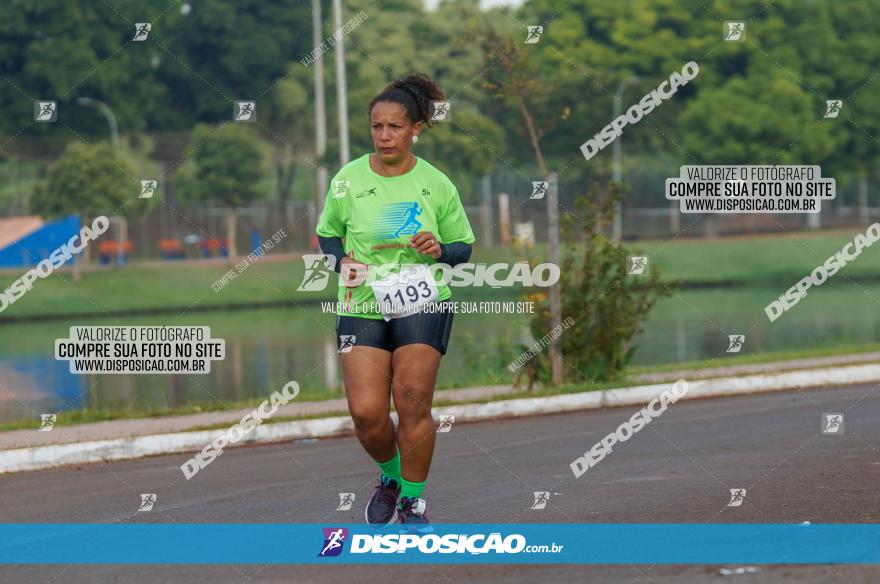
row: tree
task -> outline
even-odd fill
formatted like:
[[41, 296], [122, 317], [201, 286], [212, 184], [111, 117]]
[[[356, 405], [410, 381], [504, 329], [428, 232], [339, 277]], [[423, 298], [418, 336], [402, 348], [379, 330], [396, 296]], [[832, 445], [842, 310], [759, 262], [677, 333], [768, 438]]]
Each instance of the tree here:
[[83, 142], [70, 142], [57, 161], [49, 168], [46, 183], [36, 188], [31, 200], [32, 210], [47, 218], [57, 218], [72, 214], [88, 217], [101, 214], [114, 215], [130, 215], [140, 208], [137, 203], [140, 186], [136, 168], [125, 156], [104, 142], [91, 147]]
[[[49, 169], [46, 182], [36, 186], [31, 199], [31, 209], [45, 218], [53, 219], [73, 214], [78, 215], [81, 220], [99, 215], [116, 216], [128, 216], [145, 211], [151, 203], [149, 199], [138, 199], [141, 190], [137, 170], [126, 156], [106, 143], [91, 146], [81, 142], [70, 142], [60, 157]], [[79, 280], [79, 261], [74, 258], [74, 282]]]
[[288, 64], [288, 74], [277, 83], [269, 94], [264, 107], [259, 105], [259, 115], [265, 118], [267, 127], [262, 137], [272, 145], [272, 166], [274, 177], [275, 193], [284, 217], [284, 223], [289, 224], [293, 218], [287, 216], [288, 209], [287, 205], [294, 197], [294, 184], [299, 165], [316, 159], [314, 135], [314, 107], [313, 103], [314, 87], [312, 70], [304, 68], [300, 62]]
[[[486, 70], [484, 86], [498, 99], [511, 102], [522, 115], [541, 175], [550, 184], [547, 200], [548, 222], [548, 258], [551, 263], [558, 263], [559, 228], [558, 221], [558, 200], [555, 174], [550, 172], [546, 166], [540, 142], [545, 130], [557, 124], [559, 119], [564, 119], [564, 113], [560, 116], [545, 115], [550, 111], [557, 106], [550, 100], [547, 80], [543, 79], [536, 63], [522, 41], [510, 37], [497, 34], [491, 26], [487, 26], [481, 42]], [[549, 347], [552, 384], [561, 384], [564, 378], [560, 345], [553, 341]], [[562, 324], [561, 313], [560, 287], [554, 285], [549, 292], [550, 326], [554, 329]], [[531, 111], [530, 107], [546, 114], [536, 118]], [[489, 69], [496, 62], [497, 68]]]
[[[559, 284], [562, 294], [563, 331], [559, 338], [563, 358], [567, 365], [565, 378], [573, 382], [588, 380], [602, 381], [616, 379], [627, 367], [635, 351], [632, 340], [639, 332], [650, 311], [658, 300], [673, 293], [679, 281], [662, 281], [659, 271], [649, 261], [645, 275], [629, 274], [628, 256], [639, 255], [604, 235], [613, 219], [615, 204], [620, 195], [617, 184], [612, 184], [610, 195], [600, 201], [596, 188], [576, 200], [578, 222], [566, 214], [564, 225], [564, 253]], [[533, 335], [540, 339], [551, 330], [549, 305], [546, 293], [529, 297], [537, 302], [535, 314], [530, 323]], [[531, 368], [546, 379], [546, 362], [540, 362]], [[540, 352], [534, 359], [547, 360], [546, 353]]]
[[176, 181], [183, 196], [194, 200], [210, 202], [226, 209], [227, 247], [231, 261], [237, 256], [235, 208], [249, 204], [265, 195], [265, 191], [259, 183], [263, 175], [261, 145], [259, 139], [241, 124], [230, 122], [218, 128], [201, 125], [193, 132], [192, 143], [194, 172], [190, 175], [185, 174]]

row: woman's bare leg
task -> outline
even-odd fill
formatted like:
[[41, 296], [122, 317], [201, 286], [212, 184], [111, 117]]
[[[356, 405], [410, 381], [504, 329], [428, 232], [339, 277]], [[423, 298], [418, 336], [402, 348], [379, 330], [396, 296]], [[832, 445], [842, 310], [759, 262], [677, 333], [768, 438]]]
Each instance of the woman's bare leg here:
[[427, 344], [416, 343], [399, 347], [394, 351], [391, 361], [392, 377], [391, 392], [399, 419], [397, 434], [397, 444], [401, 455], [402, 475], [403, 479], [413, 482], [424, 482], [428, 475], [435, 444], [435, 425], [431, 412], [431, 408], [438, 367], [442, 356], [439, 351]]
[[395, 431], [393, 422], [390, 416], [390, 393], [392, 362], [392, 355], [389, 351], [367, 346], [354, 346], [350, 352], [342, 353], [341, 358], [345, 388], [349, 410], [353, 420], [357, 437], [362, 446], [376, 462], [386, 462], [396, 455]]

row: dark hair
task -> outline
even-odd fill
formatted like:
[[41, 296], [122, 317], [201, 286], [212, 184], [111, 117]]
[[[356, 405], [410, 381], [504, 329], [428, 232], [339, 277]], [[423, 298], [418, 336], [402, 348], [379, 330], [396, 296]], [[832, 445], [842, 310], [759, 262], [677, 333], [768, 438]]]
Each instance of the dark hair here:
[[374, 105], [381, 101], [399, 103], [405, 107], [408, 119], [413, 123], [424, 121], [428, 127], [432, 127], [430, 120], [430, 102], [442, 100], [446, 98], [445, 94], [439, 86], [428, 76], [422, 73], [414, 73], [394, 81], [384, 88], [382, 92], [371, 100], [368, 109], [368, 115], [371, 114]]

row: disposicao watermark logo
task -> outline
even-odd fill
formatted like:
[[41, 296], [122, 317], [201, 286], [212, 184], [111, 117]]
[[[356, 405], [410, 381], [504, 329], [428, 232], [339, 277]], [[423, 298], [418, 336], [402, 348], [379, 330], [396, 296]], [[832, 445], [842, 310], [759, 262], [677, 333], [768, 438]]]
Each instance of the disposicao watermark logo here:
[[324, 254], [303, 254], [303, 260], [305, 264], [305, 270], [302, 281], [296, 291], [319, 291], [325, 289], [329, 281], [330, 274], [335, 271], [335, 264], [336, 260], [335, 256]]
[[[551, 263], [539, 263], [532, 270], [527, 262], [484, 264], [475, 264], [466, 262], [452, 267], [444, 263], [430, 264], [429, 269], [438, 283], [454, 287], [478, 287], [487, 285], [494, 287], [511, 287], [517, 284], [527, 287], [551, 287], [557, 283], [561, 273], [558, 265]], [[370, 277], [375, 278], [379, 275], [384, 278], [388, 272], [382, 273], [386, 266], [381, 266], [374, 273], [367, 275], [368, 284]], [[499, 272], [507, 272], [506, 277], [502, 278], [498, 277]], [[387, 269], [392, 270], [396, 269], [393, 265]]]
[[131, 40], [137, 42], [141, 42], [146, 41], [150, 32], [152, 28], [151, 23], [135, 23], [135, 34]]
[[286, 238], [287, 234], [283, 229], [279, 229], [255, 249], [219, 278], [211, 285], [212, 290], [219, 292], [230, 282], [236, 278], [246, 270], [251, 265], [263, 257], [278, 244]]
[[[0, 294], [0, 313], [29, 291], [37, 278], [46, 278], [70, 259], [73, 255], [81, 253], [89, 242], [95, 240], [109, 229], [110, 223], [106, 216], [97, 216], [91, 226], [83, 226], [79, 234], [73, 236], [67, 243], [62, 245], [51, 253], [48, 258], [44, 259], [18, 279], [13, 282], [9, 287]], [[77, 237], [80, 241], [80, 245], [76, 245]]]
[[355, 493], [339, 493], [339, 503], [336, 511], [345, 511], [350, 510], [353, 504], [356, 497]]
[[747, 490], [742, 488], [735, 488], [730, 490], [730, 500], [728, 503], [727, 507], [737, 507], [742, 506], [747, 492]]
[[[392, 533], [376, 535], [352, 533], [350, 554], [407, 554], [410, 549], [415, 554], [468, 554], [466, 555], [535, 553], [542, 554], [558, 554], [563, 552], [564, 545], [555, 544], [529, 545], [525, 536], [519, 533], [504, 535], [498, 531], [489, 533], [460, 533], [436, 534]], [[322, 555], [329, 555], [332, 550], [335, 556], [342, 552], [342, 541], [337, 539], [339, 545], [326, 553], [322, 550]], [[325, 528], [325, 548], [331, 543], [327, 538], [327, 531]], [[341, 535], [342, 540], [349, 534], [347, 532]]]
[[700, 68], [696, 62], [692, 61], [685, 64], [680, 72], [674, 72], [655, 89], [641, 98], [638, 104], [631, 106], [624, 114], [620, 115], [590, 139], [579, 147], [588, 161], [600, 151], [609, 145], [620, 135], [627, 124], [635, 124], [661, 104], [675, 95], [679, 89], [697, 76]]
[[[427, 265], [436, 283], [453, 287], [510, 287], [519, 284], [525, 287], [551, 287], [559, 281], [561, 271], [558, 265], [551, 263], [540, 263], [533, 268], [526, 262], [484, 264], [464, 262], [453, 267], [446, 263], [422, 264], [415, 265]], [[337, 285], [353, 287], [365, 284], [370, 285], [396, 273], [401, 274], [401, 281], [406, 280], [406, 273], [402, 270], [411, 265], [407, 264], [386, 263], [388, 264], [371, 264], [365, 269], [347, 264], [342, 265]], [[334, 271], [335, 257], [324, 254], [304, 254], [305, 270], [302, 281], [296, 291], [320, 291], [326, 288], [330, 280], [329, 276]]]
[[621, 423], [615, 431], [608, 434], [588, 451], [570, 463], [571, 469], [577, 479], [588, 470], [597, 464], [613, 451], [613, 444], [625, 442], [654, 419], [662, 415], [668, 407], [686, 394], [688, 390], [688, 383], [683, 379], [679, 379], [673, 385], [671, 389], [664, 390], [646, 405], [631, 416], [629, 420]]
[[740, 335], [728, 335], [729, 342], [728, 347], [726, 351], [728, 353], [739, 353], [744, 345], [745, 339], [745, 335], [738, 334]]
[[880, 239], [880, 223], [874, 223], [868, 227], [864, 234], [860, 233], [855, 236], [854, 240], [844, 245], [842, 249], [826, 259], [824, 263], [813, 270], [809, 276], [804, 277], [777, 299], [768, 304], [764, 309], [768, 319], [772, 322], [796, 305], [807, 293], [808, 289], [812, 286], [820, 286], [849, 262], [854, 261], [862, 252], [865, 248], [869, 247]]
[[536, 44], [540, 41], [543, 30], [543, 26], [537, 25], [532, 26], [526, 26], [527, 30], [527, 36], [525, 40], [525, 44]]
[[38, 431], [51, 431], [53, 428], [57, 420], [57, 414], [40, 414], [41, 418], [41, 424]]
[[841, 413], [822, 413], [822, 420], [821, 429], [823, 434], [833, 434], [842, 435], [844, 428], [844, 415]]
[[38, 122], [53, 122], [57, 121], [57, 102], [50, 100], [39, 100], [34, 102], [34, 119]]
[[338, 556], [343, 552], [345, 540], [348, 536], [348, 529], [339, 527], [341, 528], [322, 528], [323, 534], [323, 544], [320, 552], [317, 556], [321, 557], [333, 557]]
[[319, 56], [324, 54], [347, 34], [351, 32], [369, 17], [362, 9], [361, 11], [346, 22], [345, 25], [335, 30], [332, 35], [324, 40], [319, 46], [314, 49], [306, 56], [299, 61], [308, 68]]
[[282, 388], [281, 392], [276, 391], [272, 393], [269, 399], [265, 400], [256, 408], [244, 416], [239, 423], [235, 424], [206, 446], [195, 456], [187, 461], [180, 467], [186, 479], [190, 479], [221, 455], [225, 446], [239, 442], [265, 420], [275, 414], [281, 406], [296, 398], [300, 390], [298, 383], [294, 381], [290, 381]]
[[154, 493], [145, 493], [141, 495], [141, 503], [138, 509], [139, 512], [147, 512], [152, 510], [154, 506], [157, 501], [157, 495]]

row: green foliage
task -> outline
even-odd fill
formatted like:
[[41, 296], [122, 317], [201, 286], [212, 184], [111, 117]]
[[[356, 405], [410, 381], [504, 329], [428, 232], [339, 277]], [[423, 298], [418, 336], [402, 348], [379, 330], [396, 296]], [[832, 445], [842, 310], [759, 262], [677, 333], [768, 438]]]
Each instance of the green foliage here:
[[439, 128], [430, 129], [422, 134], [425, 138], [420, 140], [414, 150], [417, 155], [430, 161], [442, 171], [456, 184], [465, 184], [470, 177], [491, 174], [496, 164], [504, 154], [506, 141], [504, 129], [493, 120], [470, 108], [462, 107], [456, 109], [449, 124], [439, 124]]
[[194, 131], [191, 145], [194, 170], [192, 174], [180, 173], [174, 182], [184, 197], [195, 200], [212, 202], [218, 206], [232, 208], [246, 205], [266, 195], [259, 183], [264, 176], [263, 159], [259, 139], [241, 124], [229, 123], [218, 128], [200, 126]]
[[138, 198], [141, 187], [135, 167], [124, 155], [106, 143], [90, 146], [81, 142], [70, 142], [61, 156], [50, 168], [46, 182], [37, 186], [31, 199], [31, 211], [47, 218], [56, 218], [72, 214], [88, 217], [99, 215], [116, 215], [131, 216], [144, 211], [150, 203]]
[[[345, 36], [351, 156], [372, 149], [366, 105], [391, 80], [419, 70], [433, 76], [453, 101], [452, 120], [424, 133], [416, 151], [460, 183], [470, 182], [501, 164], [533, 174], [535, 150], [517, 98], [490, 89], [518, 75], [548, 169], [567, 169], [565, 180], [607, 177], [611, 156], [603, 154], [585, 162], [577, 147], [611, 121], [613, 95], [621, 81], [637, 74], [640, 80], [626, 87], [622, 107], [627, 108], [690, 60], [698, 61], [701, 74], [635, 126], [624, 129], [625, 157], [675, 153], [674, 163], [821, 164], [824, 176], [877, 172], [880, 144], [880, 84], [872, 78], [880, 58], [880, 0], [773, 0], [701, 0], [696, 7], [673, 0], [570, 0], [562, 10], [555, 0], [526, 0], [519, 9], [501, 8], [480, 11], [476, 0], [444, 0], [434, 12], [426, 12], [420, 0], [384, 2], [343, 1], [345, 21], [364, 9], [368, 18]], [[191, 0], [188, 15], [164, 0], [122, 0], [76, 4], [59, 0], [5, 0], [0, 7], [0, 68], [7, 81], [0, 92], [0, 132], [5, 136], [43, 135], [39, 157], [75, 135], [106, 138], [107, 124], [98, 110], [74, 104], [80, 95], [99, 99], [112, 108], [124, 138], [135, 132], [190, 130], [199, 123], [216, 124], [230, 119], [234, 99], [256, 99], [264, 137], [273, 143], [279, 198], [294, 198], [294, 165], [314, 165], [314, 69], [299, 62], [313, 49], [311, 2], [277, 3], [260, 0]], [[326, 70], [329, 166], [337, 164], [339, 147], [335, 106], [336, 76]], [[33, 99], [58, 99], [61, 124], [33, 124]], [[727, 44], [721, 40], [723, 19], [746, 20], [747, 42]], [[825, 99], [845, 100], [839, 118], [822, 120]], [[152, 21], [153, 28], [146, 42], [131, 42], [135, 22]], [[540, 43], [524, 45], [527, 24], [545, 24]], [[323, 0], [322, 40], [334, 34], [329, 1]], [[326, 66], [332, 66], [332, 50], [324, 55]], [[461, 192], [467, 204], [473, 194]]]
[[[603, 381], [618, 378], [628, 365], [635, 351], [631, 341], [640, 332], [649, 312], [658, 300], [673, 293], [679, 282], [662, 280], [659, 272], [649, 261], [646, 275], [628, 275], [627, 257], [639, 254], [604, 236], [613, 220], [615, 204], [620, 196], [616, 189], [600, 201], [595, 187], [586, 196], [579, 197], [576, 203], [576, 220], [569, 212], [564, 216], [562, 257], [560, 284], [563, 327], [570, 316], [573, 322], [562, 333], [560, 340], [566, 380], [575, 382], [585, 380]], [[530, 297], [537, 302], [536, 312], [530, 324], [533, 336], [539, 340], [551, 331], [548, 295], [544, 293]], [[549, 373], [549, 366], [536, 368], [545, 378]], [[547, 360], [549, 355], [544, 349], [534, 358]]]

